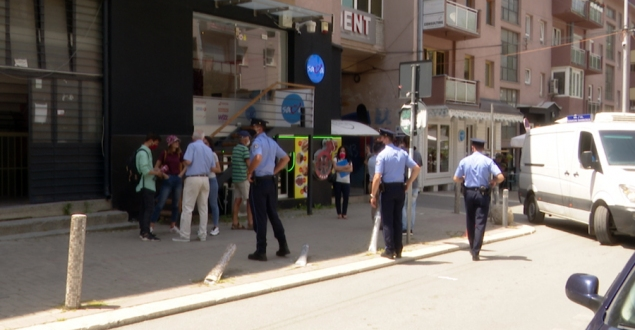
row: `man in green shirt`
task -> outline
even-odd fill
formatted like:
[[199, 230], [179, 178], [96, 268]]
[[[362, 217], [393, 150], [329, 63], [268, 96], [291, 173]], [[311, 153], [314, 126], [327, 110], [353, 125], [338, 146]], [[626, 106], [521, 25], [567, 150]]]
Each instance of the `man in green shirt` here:
[[137, 169], [142, 176], [139, 183], [136, 188], [136, 192], [141, 195], [141, 204], [138, 218], [140, 229], [140, 237], [142, 241], [157, 241], [160, 239], [150, 232], [150, 218], [154, 208], [154, 200], [156, 189], [155, 176], [162, 176], [163, 172], [159, 169], [153, 168], [152, 155], [151, 150], [155, 150], [161, 140], [159, 136], [153, 133], [149, 133], [146, 137], [145, 141], [136, 152], [136, 163]]
[[[234, 187], [234, 199], [232, 211], [232, 229], [246, 229], [243, 225], [238, 222], [238, 215], [240, 206], [243, 200], [248, 203], [249, 190], [250, 186], [249, 182], [247, 179], [247, 169], [250, 162], [250, 156], [248, 146], [250, 142], [250, 133], [244, 130], [239, 132], [240, 142], [233, 148], [232, 155], [232, 180]], [[247, 203], [248, 228], [253, 229], [253, 219], [250, 207]]]

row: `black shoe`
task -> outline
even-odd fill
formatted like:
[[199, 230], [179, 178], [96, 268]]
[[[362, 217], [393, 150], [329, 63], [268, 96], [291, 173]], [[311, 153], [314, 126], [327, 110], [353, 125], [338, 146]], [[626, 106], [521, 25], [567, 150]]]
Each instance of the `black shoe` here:
[[258, 253], [257, 251], [253, 253], [248, 255], [248, 259], [252, 260], [263, 261], [267, 261], [267, 257], [266, 254], [262, 253]]
[[390, 259], [394, 259], [395, 257], [394, 253], [390, 252], [389, 252], [383, 251], [385, 252], [382, 252], [380, 256], [386, 258]]
[[279, 249], [276, 253], [276, 255], [280, 257], [284, 257], [289, 254], [290, 254], [290, 251], [287, 244], [285, 242], [283, 245], [282, 243]]
[[473, 255], [472, 258], [473, 261], [479, 261], [480, 259], [478, 255]]

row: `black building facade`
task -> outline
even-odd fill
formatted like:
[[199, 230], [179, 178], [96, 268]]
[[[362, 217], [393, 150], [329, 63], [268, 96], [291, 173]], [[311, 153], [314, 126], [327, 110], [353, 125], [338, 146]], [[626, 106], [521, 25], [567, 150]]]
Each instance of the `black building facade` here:
[[[186, 147], [194, 127], [193, 101], [197, 94], [222, 98], [251, 97], [266, 85], [247, 87], [257, 82], [245, 80], [248, 71], [267, 70], [274, 75], [250, 73], [253, 77], [267, 76], [266, 83], [276, 80], [314, 87], [312, 128], [285, 128], [286, 133], [330, 135], [330, 120], [340, 116], [340, 67], [341, 49], [331, 43], [332, 17], [280, 3], [280, 7], [306, 15], [292, 16], [292, 24], [314, 19], [318, 25], [327, 20], [328, 28], [323, 34], [320, 25], [315, 33], [308, 33], [305, 26], [281, 25], [280, 17], [274, 14], [279, 8], [256, 9], [235, 5], [228, 1], [202, 0], [113, 1], [109, 0], [38, 0], [34, 1], [0, 0], [0, 17], [4, 17], [4, 37], [5, 59], [0, 68], [0, 146], [0, 198], [22, 200], [35, 203], [96, 198], [111, 198], [115, 208], [136, 209], [134, 190], [125, 178], [125, 158], [142, 143], [148, 131], [165, 137], [170, 134], [178, 135]], [[277, 41], [278, 46], [259, 52], [264, 62], [241, 60], [240, 50], [256, 40]], [[214, 41], [222, 29], [235, 23], [237, 38], [243, 32], [231, 55]], [[307, 57], [318, 54], [324, 61], [324, 78], [318, 83], [313, 83], [307, 74]], [[203, 39], [203, 53], [225, 54], [225, 61], [196, 58]], [[200, 78], [200, 70], [226, 74]], [[259, 28], [267, 31], [257, 39], [248, 32]], [[197, 40], [196, 33], [216, 33]], [[243, 73], [240, 77], [235, 74], [239, 68]], [[204, 21], [205, 28], [196, 27]]]

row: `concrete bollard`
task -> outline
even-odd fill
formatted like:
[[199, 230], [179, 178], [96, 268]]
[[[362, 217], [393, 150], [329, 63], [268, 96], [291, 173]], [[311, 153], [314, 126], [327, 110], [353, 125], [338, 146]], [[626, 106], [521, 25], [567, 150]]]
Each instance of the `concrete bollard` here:
[[502, 226], [507, 228], [508, 224], [508, 203], [509, 193], [508, 189], [504, 189], [503, 192], [502, 203], [503, 201], [502, 214]]
[[86, 215], [80, 214], [75, 214], [71, 216], [71, 224], [69, 246], [69, 253], [67, 273], [67, 278], [65, 304], [66, 308], [73, 309], [78, 309], [81, 305], [81, 292], [82, 286], [83, 264], [85, 246], [86, 226]]
[[220, 280], [225, 269], [236, 250], [236, 244], [229, 244], [220, 260], [217, 264], [209, 273], [206, 277], [204, 281], [205, 284], [210, 285], [214, 284]]
[[377, 251], [377, 239], [379, 228], [381, 221], [381, 214], [379, 210], [378, 210], [375, 216], [375, 220], [373, 228], [372, 233], [371, 239], [368, 251], [372, 253], [376, 253]]
[[461, 188], [461, 184], [459, 183], [455, 183], [454, 192], [454, 198], [455, 196], [454, 205], [454, 212], [455, 214], [459, 214], [460, 212], [460, 202]]
[[295, 263], [295, 265], [304, 267], [307, 263], [308, 253], [309, 249], [309, 245], [308, 244], [304, 244], [301, 250], [300, 256], [299, 257]]

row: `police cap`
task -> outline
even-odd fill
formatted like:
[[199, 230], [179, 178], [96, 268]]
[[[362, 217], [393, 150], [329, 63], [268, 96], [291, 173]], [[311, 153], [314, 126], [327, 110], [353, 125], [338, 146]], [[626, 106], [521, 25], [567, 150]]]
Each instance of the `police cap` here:
[[238, 132], [238, 135], [241, 137], [250, 137], [250, 133], [248, 131], [242, 130]]
[[477, 146], [483, 146], [485, 145], [485, 141], [481, 139], [476, 138], [472, 138], [471, 140], [471, 144]]
[[379, 129], [380, 135], [381, 136], [385, 136], [390, 138], [394, 138], [394, 132], [387, 129], [381, 128]]
[[259, 125], [265, 127], [268, 122], [264, 120], [256, 118], [252, 118], [251, 121], [251, 125]]

